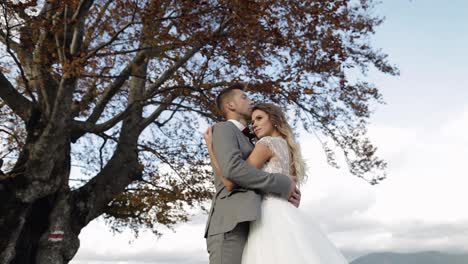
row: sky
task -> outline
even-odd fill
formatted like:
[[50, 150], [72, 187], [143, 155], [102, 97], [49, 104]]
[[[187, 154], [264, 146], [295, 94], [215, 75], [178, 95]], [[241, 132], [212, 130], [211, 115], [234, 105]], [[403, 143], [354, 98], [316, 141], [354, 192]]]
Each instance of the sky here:
[[[345, 167], [338, 169], [331, 168], [326, 162], [325, 156], [317, 140], [313, 135], [302, 133], [299, 141], [310, 169], [308, 182], [303, 186], [301, 210], [311, 219], [311, 223], [318, 224], [340, 251], [350, 260], [368, 253], [384, 251], [409, 252], [436, 250], [455, 253], [468, 251], [468, 213], [466, 209], [468, 178], [467, 168], [468, 148], [468, 27], [468, 2], [464, 0], [453, 0], [445, 2], [429, 0], [384, 0], [375, 10], [376, 14], [386, 16], [386, 21], [377, 29], [372, 41], [373, 45], [382, 49], [400, 69], [400, 76], [387, 76], [375, 71], [370, 71], [367, 79], [377, 85], [382, 93], [386, 104], [376, 106], [368, 128], [370, 138], [378, 147], [378, 154], [388, 162], [388, 178], [374, 187], [348, 173]], [[177, 225], [174, 232], [167, 229], [160, 239], [145, 231], [135, 240], [129, 232], [113, 235], [102, 219], [91, 222], [80, 234], [81, 247], [71, 264], [94, 264], [115, 263], [126, 264], [149, 263], [173, 264], [186, 263], [209, 263], [203, 233], [207, 215], [195, 211], [192, 221]]]

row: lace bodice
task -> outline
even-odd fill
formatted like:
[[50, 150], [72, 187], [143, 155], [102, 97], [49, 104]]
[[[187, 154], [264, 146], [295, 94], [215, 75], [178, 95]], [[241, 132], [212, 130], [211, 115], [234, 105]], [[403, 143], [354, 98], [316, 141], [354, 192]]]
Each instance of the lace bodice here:
[[289, 152], [286, 140], [281, 137], [276, 137], [266, 136], [257, 141], [257, 144], [264, 144], [273, 152], [274, 156], [263, 166], [262, 170], [271, 173], [279, 173], [289, 175], [290, 167], [290, 159]]

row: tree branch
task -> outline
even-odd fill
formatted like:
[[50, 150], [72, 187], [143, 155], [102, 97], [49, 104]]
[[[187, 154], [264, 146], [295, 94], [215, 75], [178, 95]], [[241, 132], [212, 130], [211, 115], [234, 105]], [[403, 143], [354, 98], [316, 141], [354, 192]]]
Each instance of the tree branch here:
[[100, 99], [97, 103], [96, 106], [91, 114], [88, 118], [86, 122], [92, 123], [96, 123], [100, 117], [104, 110], [107, 104], [123, 85], [130, 75], [132, 67], [136, 61], [138, 56], [134, 59], [134, 61], [130, 63], [123, 69], [119, 75], [112, 84], [105, 89], [105, 91]]
[[133, 24], [134, 18], [135, 17], [132, 17], [132, 21], [128, 23], [122, 28], [112, 36], [110, 40], [106, 42], [104, 42], [100, 44], [91, 51], [90, 51], [86, 57], [86, 61], [87, 60], [96, 55], [98, 51], [111, 44], [116, 40], [117, 40], [119, 35], [124, 32], [127, 28]]
[[218, 120], [219, 118], [216, 116], [207, 112], [205, 112], [199, 109], [197, 109], [191, 106], [175, 103], [171, 103], [170, 106], [175, 106], [180, 109], [184, 109], [191, 112], [194, 112], [204, 117], [214, 120]]
[[[33, 50], [32, 55], [34, 63], [27, 66], [31, 68], [28, 70], [31, 74], [30, 78], [34, 80], [33, 85], [38, 94], [38, 99], [41, 109], [45, 116], [50, 116], [52, 113], [53, 107], [59, 84], [57, 82], [52, 76], [52, 71], [51, 67], [54, 62], [52, 56], [49, 55], [51, 51], [49, 45], [53, 43], [53, 37], [49, 32], [47, 26], [51, 26], [56, 19], [53, 17], [55, 16], [54, 11], [58, 9], [57, 3], [49, 1], [46, 1], [39, 15], [42, 19], [39, 21], [50, 24], [39, 27], [36, 33], [34, 34], [30, 32], [29, 34], [37, 35], [34, 39], [34, 44], [32, 44]], [[29, 28], [35, 28], [35, 24], [31, 24]]]
[[76, 55], [82, 48], [83, 39], [84, 35], [84, 30], [83, 26], [85, 21], [86, 16], [88, 13], [91, 7], [94, 2], [93, 0], [81, 0], [79, 6], [76, 11], [72, 18], [72, 22], [74, 26], [73, 33], [73, 37], [70, 46], [70, 54], [72, 55]]
[[[16, 135], [13, 133], [5, 129], [1, 128], [0, 127], [0, 132], [2, 132], [12, 137], [16, 142], [16, 144], [21, 145], [21, 142], [17, 135]], [[1, 165], [0, 163], [0, 167], [1, 169]]]
[[152, 54], [157, 51], [154, 49], [144, 49], [138, 53], [135, 57], [132, 62], [131, 62], [122, 70], [118, 76], [116, 76], [114, 81], [111, 85], [106, 88], [104, 93], [96, 105], [96, 106], [86, 122], [95, 123], [97, 122], [104, 110], [107, 104], [129, 78], [133, 67], [136, 67], [142, 63], [144, 63], [145, 59], [148, 57], [148, 53]]
[[[145, 98], [150, 98], [154, 96], [158, 92], [158, 88], [168, 80], [172, 75], [198, 52], [204, 45], [208, 43], [209, 39], [205, 42], [199, 41], [194, 44], [191, 49], [187, 51], [187, 53], [162, 74], [153, 84], [149, 86], [145, 94]], [[229, 24], [230, 20], [228, 20], [221, 24], [217, 30], [213, 33], [213, 37], [217, 37], [221, 36], [225, 33], [224, 30]]]
[[85, 133], [87, 132], [97, 134], [104, 132], [113, 127], [118, 123], [124, 119], [132, 110], [132, 104], [130, 104], [126, 109], [108, 120], [104, 122], [99, 124], [95, 124], [90, 122], [85, 121], [87, 122], [74, 121], [74, 125], [81, 133]]
[[167, 107], [178, 97], [173, 93], [172, 93], [164, 99], [161, 103], [159, 107], [149, 116], [143, 120], [142, 121], [139, 126], [141, 131], [142, 130], [145, 128], [160, 116], [163, 111], [167, 109]]
[[196, 43], [183, 57], [163, 73], [153, 84], [149, 86], [145, 94], [145, 98], [150, 98], [154, 96], [158, 91], [158, 88], [163, 84], [183, 65], [190, 59], [203, 47], [203, 43]]
[[102, 18], [105, 14], [109, 6], [113, 0], [108, 0], [103, 6], [101, 10], [97, 16], [96, 19], [91, 27], [88, 28], [92, 31], [88, 31], [86, 35], [83, 44], [85, 50], [87, 50], [88, 47], [93, 38], [92, 37], [95, 30], [96, 29], [98, 28], [98, 25]]
[[103, 211], [111, 200], [119, 193], [121, 193], [133, 180], [141, 178], [141, 171], [138, 163], [138, 159], [136, 155], [132, 155], [123, 149], [118, 149], [111, 159], [98, 174], [81, 187], [72, 192], [73, 194], [76, 215], [74, 220], [77, 221], [80, 226], [84, 226], [92, 220], [102, 214]]
[[0, 71], [0, 96], [13, 111], [24, 121], [28, 121], [34, 104], [18, 92], [2, 73]]
[[134, 67], [136, 67], [144, 62], [147, 57], [147, 53], [144, 51], [140, 51], [134, 58], [120, 73], [114, 81], [106, 90], [101, 98], [96, 105], [93, 111], [87, 120], [87, 122], [96, 123], [100, 117], [104, 110], [107, 104], [123, 85], [131, 75], [132, 69]]
[[2, 31], [0, 31], [0, 41], [2, 41], [6, 46], [7, 53], [9, 54], [16, 64], [20, 71], [20, 74], [24, 83], [26, 92], [27, 92], [31, 99], [35, 104], [36, 100], [29, 86], [29, 82], [27, 78], [26, 77], [24, 70], [20, 62], [14, 53], [19, 54], [24, 54], [24, 51], [21, 45], [10, 38], [10, 31], [9, 20], [8, 18], [6, 8], [4, 11], [4, 18], [6, 25], [6, 34]]
[[1, 42], [7, 46], [9, 46], [15, 53], [19, 53], [21, 49], [21, 47], [19, 43], [15, 42], [15, 41], [8, 38], [6, 33], [0, 30], [0, 42]]
[[[92, 220], [102, 214], [109, 203], [117, 194], [122, 192], [132, 182], [136, 180], [141, 179], [143, 166], [138, 161], [138, 153], [137, 144], [139, 133], [134, 130], [126, 130], [121, 132], [120, 136], [118, 140], [116, 149], [108, 162], [99, 173], [84, 185], [73, 192], [73, 196], [76, 214], [74, 218], [80, 226], [84, 226]], [[125, 122], [132, 122], [131, 118], [123, 120], [125, 126]], [[108, 136], [102, 135], [106, 138]], [[130, 108], [135, 109], [135, 107]]]
[[73, 16], [72, 19], [73, 22], [79, 22], [84, 20], [91, 7], [94, 2], [94, 0], [81, 0], [78, 7]]

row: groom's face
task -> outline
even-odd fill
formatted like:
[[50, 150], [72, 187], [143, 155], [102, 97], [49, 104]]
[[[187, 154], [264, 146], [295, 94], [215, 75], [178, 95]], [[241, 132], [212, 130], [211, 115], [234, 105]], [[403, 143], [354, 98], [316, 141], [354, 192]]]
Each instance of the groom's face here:
[[248, 98], [248, 97], [244, 91], [237, 89], [233, 91], [232, 101], [231, 99], [230, 105], [234, 111], [243, 116], [246, 117], [246, 120], [249, 120], [252, 113], [253, 105], [254, 107], [254, 102]]

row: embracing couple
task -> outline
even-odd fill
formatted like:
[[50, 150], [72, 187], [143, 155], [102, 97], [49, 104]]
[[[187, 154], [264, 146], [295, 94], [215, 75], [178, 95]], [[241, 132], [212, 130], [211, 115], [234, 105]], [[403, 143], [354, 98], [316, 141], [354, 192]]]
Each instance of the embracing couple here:
[[[298, 208], [302, 195], [296, 185], [303, 183], [305, 176], [305, 165], [298, 145], [295, 140], [291, 129], [281, 108], [273, 104], [267, 103], [254, 104], [245, 93], [243, 84], [236, 84], [221, 91], [216, 100], [217, 106], [227, 121], [219, 123], [207, 129], [204, 135], [212, 162], [216, 192], [213, 198], [205, 233], [210, 264], [241, 264], [282, 263], [343, 264], [348, 262], [321, 231], [317, 225], [312, 223]], [[248, 123], [251, 123], [254, 134], [249, 133]], [[256, 138], [256, 144], [252, 143], [251, 138]]]

